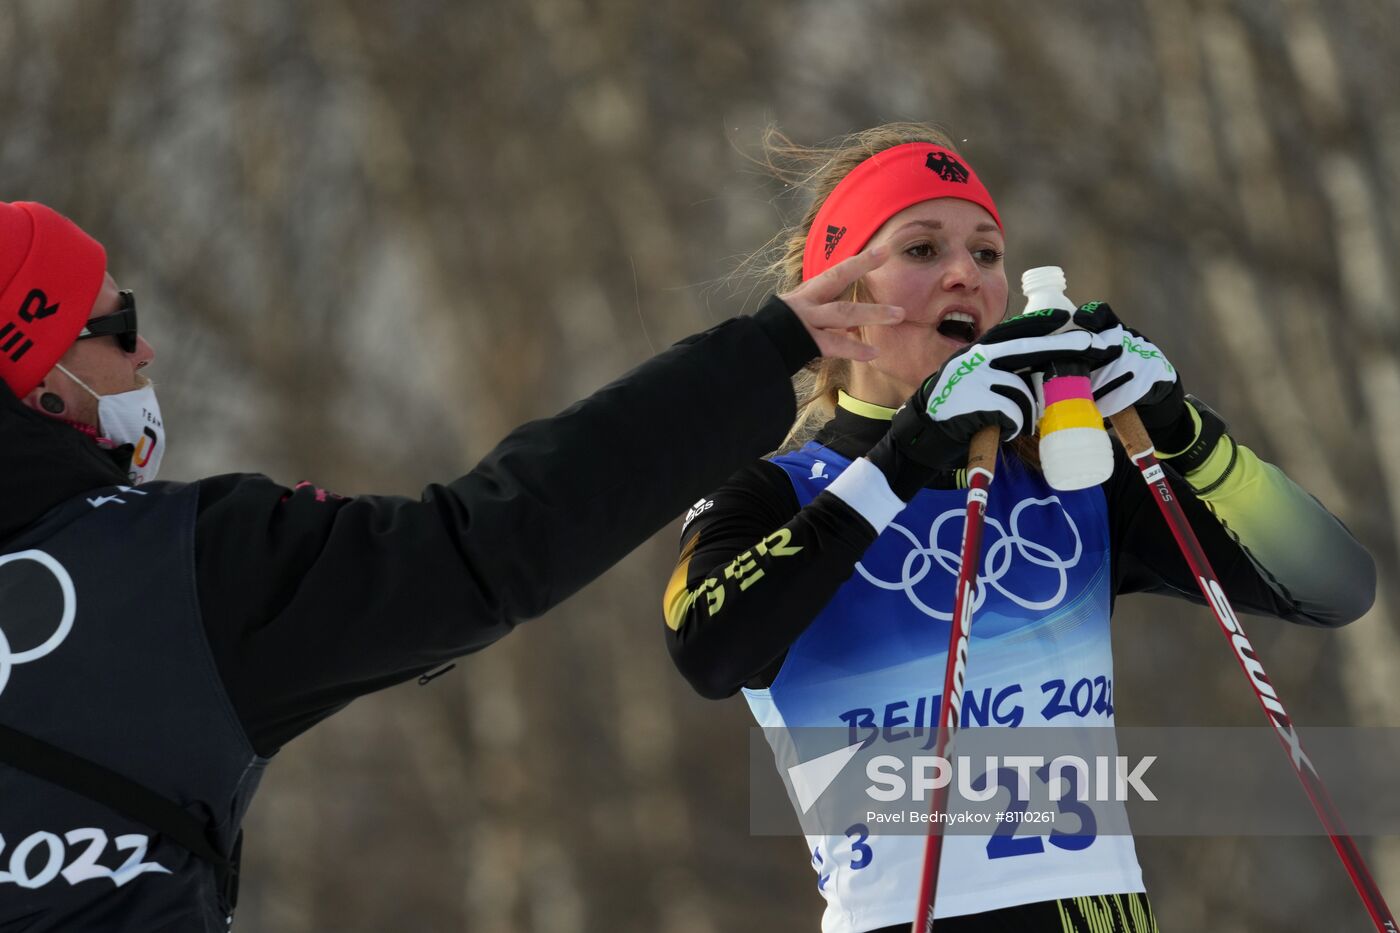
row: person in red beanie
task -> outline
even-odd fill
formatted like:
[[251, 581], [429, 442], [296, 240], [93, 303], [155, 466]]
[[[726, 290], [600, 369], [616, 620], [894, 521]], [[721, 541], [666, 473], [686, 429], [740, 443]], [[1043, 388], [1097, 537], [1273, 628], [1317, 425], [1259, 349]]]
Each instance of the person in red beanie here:
[[[666, 524], [702, 491], [780, 442], [796, 411], [790, 375], [819, 354], [870, 360], [876, 352], [847, 328], [898, 322], [900, 308], [837, 300], [887, 256], [869, 250], [744, 316], [689, 338], [560, 414], [516, 429], [464, 477], [424, 489], [421, 498], [336, 496], [305, 483], [289, 489], [262, 475], [221, 475], [188, 483], [152, 482], [167, 443], [159, 409], [144, 371], [156, 354], [137, 329], [136, 300], [108, 275], [104, 248], [65, 217], [38, 203], [0, 203], [0, 585], [0, 928], [39, 931], [214, 931], [232, 923], [242, 820], [267, 761], [288, 741], [359, 696], [419, 676], [489, 644], [568, 597]], [[688, 417], [702, 402], [726, 413], [696, 445]], [[634, 465], [643, 461], [665, 483], [638, 485]]]
[[[139, 372], [154, 359], [154, 348], [137, 333], [135, 301], [131, 291], [121, 291], [106, 270], [105, 249], [71, 222], [44, 205], [24, 202], [0, 206], [0, 282], [6, 283], [0, 304], [0, 378], [26, 405], [55, 417], [93, 439], [127, 465], [129, 482], [137, 483], [154, 478], [164, 451], [163, 424], [151, 382]], [[88, 339], [109, 336], [115, 341], [95, 342]]]

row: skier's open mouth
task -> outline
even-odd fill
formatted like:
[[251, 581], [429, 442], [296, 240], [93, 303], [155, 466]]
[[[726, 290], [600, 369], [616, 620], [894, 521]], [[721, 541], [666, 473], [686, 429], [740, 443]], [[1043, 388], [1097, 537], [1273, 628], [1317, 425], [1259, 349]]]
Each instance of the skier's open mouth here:
[[949, 313], [937, 324], [937, 330], [939, 334], [952, 340], [965, 344], [969, 344], [975, 341], [978, 337], [975, 319], [969, 314], [962, 312], [954, 311]]

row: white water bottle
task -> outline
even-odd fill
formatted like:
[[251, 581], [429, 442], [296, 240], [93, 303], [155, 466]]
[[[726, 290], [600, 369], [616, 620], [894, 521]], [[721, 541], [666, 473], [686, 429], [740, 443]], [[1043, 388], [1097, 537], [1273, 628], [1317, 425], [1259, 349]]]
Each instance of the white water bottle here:
[[[1039, 446], [1042, 471], [1050, 487], [1066, 491], [1088, 488], [1106, 481], [1113, 472], [1112, 448], [1100, 414], [1095, 406], [1086, 363], [1066, 361], [1049, 365], [1044, 371], [1033, 376], [1042, 413], [1039, 425], [1040, 442]], [[1022, 277], [1022, 291], [1027, 299], [1026, 312], [1053, 308], [1075, 312], [1076, 306], [1066, 295], [1066, 278], [1060, 266], [1046, 266], [1027, 270]]]

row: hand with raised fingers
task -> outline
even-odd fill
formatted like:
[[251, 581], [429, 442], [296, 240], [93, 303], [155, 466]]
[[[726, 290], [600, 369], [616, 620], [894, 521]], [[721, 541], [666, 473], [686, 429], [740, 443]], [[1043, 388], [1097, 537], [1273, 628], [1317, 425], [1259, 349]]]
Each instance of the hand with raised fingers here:
[[851, 334], [848, 329], [859, 326], [896, 324], [903, 320], [904, 310], [896, 306], [847, 300], [842, 299], [863, 275], [883, 264], [889, 257], [889, 247], [881, 246], [864, 251], [837, 264], [786, 293], [778, 296], [796, 315], [809, 332], [823, 356], [865, 361], [875, 358], [877, 351]]

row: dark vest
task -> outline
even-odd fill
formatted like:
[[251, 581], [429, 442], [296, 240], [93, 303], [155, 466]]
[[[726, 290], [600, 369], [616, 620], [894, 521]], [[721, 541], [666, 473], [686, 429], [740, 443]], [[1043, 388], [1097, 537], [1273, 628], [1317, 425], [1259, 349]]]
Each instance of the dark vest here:
[[[134, 489], [119, 486], [96, 490], [57, 507], [26, 532], [0, 546], [0, 723], [113, 771], [174, 802], [209, 827], [210, 838], [221, 852], [230, 852], [265, 763], [254, 752], [224, 691], [201, 622], [195, 582], [194, 534], [198, 489], [181, 483], [154, 483]], [[226, 931], [232, 907], [217, 885], [215, 867], [154, 829], [102, 804], [15, 768], [0, 765], [0, 931], [143, 931]]]

